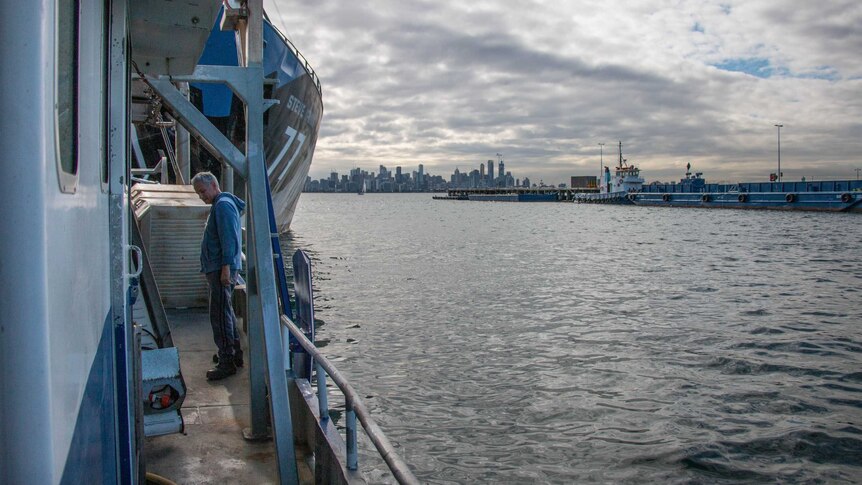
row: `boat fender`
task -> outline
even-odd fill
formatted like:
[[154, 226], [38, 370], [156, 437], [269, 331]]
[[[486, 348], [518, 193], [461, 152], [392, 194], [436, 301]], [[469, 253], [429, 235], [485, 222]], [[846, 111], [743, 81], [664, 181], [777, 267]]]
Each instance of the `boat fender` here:
[[742, 203], [746, 202], [747, 199], [745, 194], [739, 194], [737, 200], [738, 198], [738, 202]]
[[710, 200], [710, 196], [708, 194], [704, 194], [701, 199], [703, 203], [704, 202], [709, 202]]
[[630, 201], [634, 201], [636, 199], [636, 195], [632, 193], [633, 194], [628, 194], [628, 196], [627, 196]]
[[790, 193], [786, 195], [785, 199], [787, 203], [791, 203], [795, 202], [796, 198], [796, 195], [791, 193]]
[[665, 193], [664, 195], [663, 193], [662, 200], [665, 202], [669, 202], [670, 200], [670, 194]]
[[853, 199], [852, 195], [848, 193], [845, 193], [841, 195], [841, 201], [844, 203], [848, 203], [852, 201]]

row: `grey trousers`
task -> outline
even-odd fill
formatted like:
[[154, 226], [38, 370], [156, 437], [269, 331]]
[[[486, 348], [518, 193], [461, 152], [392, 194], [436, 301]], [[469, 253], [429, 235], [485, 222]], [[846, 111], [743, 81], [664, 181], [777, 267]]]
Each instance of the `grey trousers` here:
[[[220, 279], [220, 270], [215, 272], [205, 273], [209, 289], [209, 314], [215, 343], [218, 349], [219, 362], [232, 362], [235, 355], [241, 354], [240, 340], [231, 298], [234, 287], [234, 283], [228, 286], [222, 286]], [[231, 278], [232, 282], [236, 281], [236, 273], [232, 271]]]

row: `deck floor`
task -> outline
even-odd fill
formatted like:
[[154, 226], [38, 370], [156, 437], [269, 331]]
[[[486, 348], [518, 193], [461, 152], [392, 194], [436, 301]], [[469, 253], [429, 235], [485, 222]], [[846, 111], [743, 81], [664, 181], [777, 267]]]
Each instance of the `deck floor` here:
[[[249, 376], [247, 364], [234, 375], [220, 381], [207, 381], [204, 373], [213, 366], [212, 357], [216, 350], [206, 309], [167, 311], [174, 343], [179, 350], [181, 370], [187, 387], [187, 395], [182, 407], [186, 433], [147, 438], [144, 445], [144, 457], [147, 470], [180, 484], [232, 483], [237, 484], [256, 484], [275, 483], [277, 479], [275, 449], [272, 441], [254, 443], [244, 440], [241, 430], [250, 426], [249, 387]], [[308, 478], [300, 466], [301, 481], [306, 482]], [[243, 349], [248, 348], [243, 335]]]

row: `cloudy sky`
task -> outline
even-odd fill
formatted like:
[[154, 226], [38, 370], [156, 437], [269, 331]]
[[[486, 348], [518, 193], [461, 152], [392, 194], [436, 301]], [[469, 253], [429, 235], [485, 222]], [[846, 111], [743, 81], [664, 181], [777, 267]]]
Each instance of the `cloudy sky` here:
[[712, 181], [764, 180], [777, 166], [777, 123], [781, 123], [781, 161], [785, 179], [856, 178], [855, 168], [862, 168], [862, 4], [856, 0], [756, 0], [715, 2], [682, 0], [549, 0], [397, 1], [389, 0], [296, 2], [292, 0], [264, 0], [272, 21], [296, 44], [318, 72], [323, 86], [325, 112], [311, 173], [314, 179], [355, 167], [376, 171], [380, 164], [410, 171], [423, 162], [427, 172], [447, 176], [457, 167], [468, 171], [500, 152], [513, 176], [559, 184], [572, 175], [595, 175], [603, 141], [605, 160], [617, 158], [617, 141], [623, 141], [624, 157], [642, 167], [646, 181], [679, 179], [687, 162]]

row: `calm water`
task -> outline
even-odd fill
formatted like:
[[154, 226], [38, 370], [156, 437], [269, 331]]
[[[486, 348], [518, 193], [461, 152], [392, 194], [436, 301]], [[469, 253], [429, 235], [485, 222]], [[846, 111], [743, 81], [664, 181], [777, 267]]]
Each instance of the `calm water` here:
[[[541, 203], [535, 204], [434, 201], [429, 194], [394, 195], [303, 194], [293, 223], [290, 246], [308, 251], [314, 263], [319, 345], [364, 396], [376, 419], [424, 483], [723, 482], [862, 482], [862, 217], [855, 215], [625, 207]], [[371, 482], [387, 481], [380, 464], [362, 455]]]

